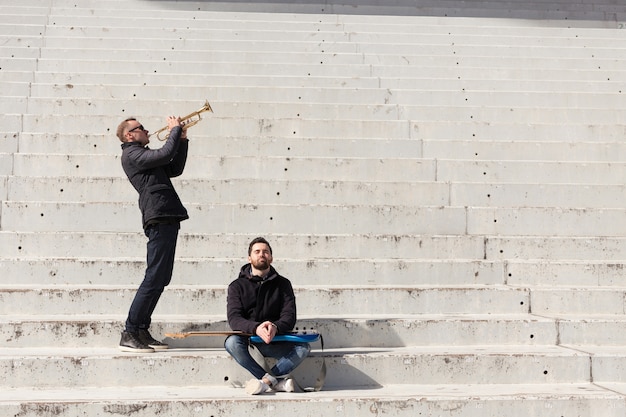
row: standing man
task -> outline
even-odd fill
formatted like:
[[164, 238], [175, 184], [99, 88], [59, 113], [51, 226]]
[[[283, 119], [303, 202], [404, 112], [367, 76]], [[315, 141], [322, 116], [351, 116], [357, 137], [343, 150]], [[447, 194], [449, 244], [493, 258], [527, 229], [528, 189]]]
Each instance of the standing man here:
[[149, 331], [152, 314], [165, 287], [170, 283], [173, 271], [176, 243], [181, 221], [189, 218], [187, 211], [181, 202], [169, 178], [181, 175], [185, 166], [188, 150], [188, 141], [180, 118], [171, 116], [166, 119], [170, 135], [165, 144], [159, 149], [152, 150], [146, 146], [149, 142], [148, 131], [134, 118], [125, 119], [119, 126], [116, 133], [121, 142], [122, 153], [121, 162], [128, 179], [139, 194], [139, 205], [141, 212], [144, 232], [148, 239], [147, 246], [147, 265], [144, 279], [138, 289], [131, 305], [119, 345], [121, 351], [142, 353], [153, 352], [158, 349], [168, 349], [167, 345], [153, 338]]
[[[258, 335], [263, 341], [262, 343], [251, 343], [248, 336], [236, 335], [229, 336], [225, 342], [225, 349], [237, 362], [255, 377], [246, 383], [246, 392], [254, 395], [270, 391], [294, 392], [294, 382], [289, 375], [309, 355], [310, 347], [309, 343], [291, 342], [271, 342], [277, 334], [286, 333], [292, 330], [296, 323], [296, 303], [292, 285], [288, 279], [280, 275], [271, 265], [273, 259], [271, 246], [262, 236], [250, 241], [248, 252], [248, 263], [241, 268], [238, 278], [229, 285], [227, 299], [227, 319], [232, 330]], [[277, 360], [275, 366], [268, 372], [251, 357], [249, 349], [256, 349], [264, 357], [271, 357]]]

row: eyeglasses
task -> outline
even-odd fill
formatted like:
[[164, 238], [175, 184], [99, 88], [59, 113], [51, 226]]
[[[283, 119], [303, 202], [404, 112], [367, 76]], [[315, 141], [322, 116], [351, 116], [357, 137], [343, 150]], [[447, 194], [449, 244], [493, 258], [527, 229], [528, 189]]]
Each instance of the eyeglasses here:
[[131, 129], [128, 131], [129, 133], [134, 131], [137, 130], [146, 131], [146, 129], [144, 129], [143, 124], [142, 126], [141, 124], [137, 126], [132, 129]]

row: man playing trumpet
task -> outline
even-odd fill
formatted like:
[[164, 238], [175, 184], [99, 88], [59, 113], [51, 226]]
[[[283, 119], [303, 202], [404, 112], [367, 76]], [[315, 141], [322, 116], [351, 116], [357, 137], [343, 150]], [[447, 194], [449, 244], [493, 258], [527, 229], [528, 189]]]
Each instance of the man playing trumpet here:
[[144, 278], [137, 291], [129, 310], [119, 345], [121, 351], [145, 353], [168, 348], [166, 344], [154, 339], [149, 332], [152, 314], [165, 287], [170, 283], [173, 270], [176, 244], [181, 221], [189, 218], [187, 211], [181, 202], [170, 179], [183, 174], [188, 152], [188, 140], [180, 117], [171, 116], [166, 119], [169, 130], [168, 139], [160, 149], [151, 149], [147, 147], [149, 140], [148, 131], [134, 118], [125, 119], [118, 127], [116, 133], [122, 144], [122, 166], [130, 182], [139, 194], [139, 207], [141, 211], [144, 232], [148, 239], [147, 246], [147, 264]]

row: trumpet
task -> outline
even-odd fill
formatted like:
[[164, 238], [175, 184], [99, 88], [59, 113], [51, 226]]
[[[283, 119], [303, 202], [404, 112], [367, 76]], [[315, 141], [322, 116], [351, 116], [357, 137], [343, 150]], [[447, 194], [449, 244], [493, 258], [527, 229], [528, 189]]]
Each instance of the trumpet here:
[[[210, 104], [207, 99], [203, 107], [181, 118], [182, 124], [182, 128], [185, 132], [188, 128], [193, 126], [202, 120], [200, 114], [207, 111], [213, 112]], [[156, 135], [159, 140], [163, 141], [167, 139], [167, 135], [161, 139], [161, 134], [169, 131], [169, 127], [166, 126], [150, 134], [149, 137], [155, 135]], [[193, 118], [197, 117], [197, 119]]]

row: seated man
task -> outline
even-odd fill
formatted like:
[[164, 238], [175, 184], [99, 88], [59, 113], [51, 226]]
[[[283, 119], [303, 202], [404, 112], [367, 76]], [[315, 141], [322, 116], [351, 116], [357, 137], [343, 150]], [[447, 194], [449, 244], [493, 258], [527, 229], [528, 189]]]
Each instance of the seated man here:
[[[309, 343], [291, 342], [271, 342], [277, 334], [291, 332], [296, 323], [296, 303], [292, 285], [288, 279], [278, 274], [271, 264], [273, 260], [271, 247], [264, 238], [258, 237], [249, 244], [248, 255], [249, 263], [242, 267], [238, 277], [228, 286], [227, 305], [227, 319], [232, 330], [258, 335], [264, 343], [250, 343], [249, 336], [235, 335], [229, 336], [225, 342], [225, 349], [237, 362], [251, 373], [255, 378], [246, 383], [246, 392], [253, 395], [261, 394], [270, 390], [288, 392], [294, 392], [294, 382], [289, 375], [308, 355], [311, 349]], [[276, 358], [277, 362], [268, 373], [251, 355], [250, 348], [256, 349], [264, 357]]]

